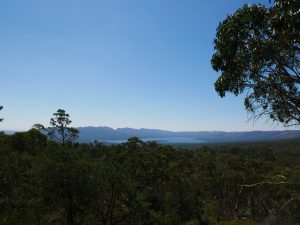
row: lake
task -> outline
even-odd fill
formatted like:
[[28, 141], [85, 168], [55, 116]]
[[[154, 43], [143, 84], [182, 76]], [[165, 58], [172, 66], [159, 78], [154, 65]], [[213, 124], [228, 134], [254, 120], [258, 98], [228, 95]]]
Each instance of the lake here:
[[[191, 144], [204, 143], [205, 141], [194, 138], [180, 137], [166, 137], [164, 138], [141, 138], [144, 142], [153, 141], [158, 142], [156, 143], [167, 144], [174, 144], [178, 143], [183, 144]], [[117, 144], [127, 142], [127, 140], [101, 140], [101, 142], [113, 144]]]

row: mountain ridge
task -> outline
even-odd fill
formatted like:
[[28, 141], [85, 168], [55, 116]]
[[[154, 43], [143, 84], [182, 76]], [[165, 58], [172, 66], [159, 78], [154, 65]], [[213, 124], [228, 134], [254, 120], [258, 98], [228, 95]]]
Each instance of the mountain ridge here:
[[76, 128], [80, 131], [80, 135], [78, 141], [87, 143], [92, 142], [96, 140], [100, 141], [111, 140], [126, 140], [132, 136], [136, 136], [142, 139], [161, 138], [192, 138], [206, 142], [223, 142], [246, 141], [259, 141], [278, 140], [283, 139], [296, 138], [300, 137], [300, 130], [292, 130], [270, 131], [235, 131], [231, 132], [221, 131], [170, 131], [166, 130], [154, 129], [140, 128], [140, 129], [125, 127], [127, 128], [118, 128], [114, 129], [110, 127], [104, 126], [100, 126], [96, 127], [92, 126], [86, 127], [80, 127]]

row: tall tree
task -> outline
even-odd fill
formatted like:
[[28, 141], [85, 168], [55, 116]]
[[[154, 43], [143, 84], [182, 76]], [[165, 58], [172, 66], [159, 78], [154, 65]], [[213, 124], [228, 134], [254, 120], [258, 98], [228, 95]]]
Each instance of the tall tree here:
[[286, 125], [300, 125], [300, 94], [299, 90], [300, 84], [300, 0], [274, 0], [271, 7], [263, 6], [259, 4], [247, 5], [238, 10], [232, 15], [228, 16], [218, 27], [214, 45], [215, 51], [212, 57], [211, 61], [213, 69], [222, 73], [215, 84], [215, 89], [222, 98], [228, 92], [238, 95], [244, 92], [246, 93], [245, 104], [246, 109], [253, 115], [253, 118], [258, 118], [263, 115], [267, 115], [274, 121], [278, 121]]
[[[5, 119], [2, 118], [0, 118], [0, 122], [1, 122]], [[0, 106], [0, 110], [4, 109], [3, 108], [3, 106]]]
[[75, 141], [78, 137], [79, 133], [80, 132], [76, 129], [68, 126], [73, 122], [69, 119], [70, 115], [66, 113], [64, 109], [58, 109], [56, 113], [53, 113], [54, 117], [50, 119], [50, 126], [48, 129], [48, 134], [50, 138], [62, 144], [71, 143]]

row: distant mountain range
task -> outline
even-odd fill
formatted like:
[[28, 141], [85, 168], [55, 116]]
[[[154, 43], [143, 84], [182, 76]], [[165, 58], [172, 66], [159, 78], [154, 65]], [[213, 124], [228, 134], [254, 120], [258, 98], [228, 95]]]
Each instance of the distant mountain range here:
[[145, 129], [121, 128], [115, 129], [108, 127], [79, 127], [80, 136], [78, 141], [87, 143], [92, 142], [96, 140], [101, 141], [124, 141], [133, 136], [136, 136], [142, 139], [148, 139], [175, 138], [189, 138], [199, 140], [205, 142], [225, 142], [248, 141], [265, 141], [285, 139], [296, 138], [300, 137], [300, 130], [269, 131], [260, 131], [238, 132], [209, 131], [199, 131], [191, 132], [187, 131], [181, 132], [176, 132], [164, 130], [154, 129]]

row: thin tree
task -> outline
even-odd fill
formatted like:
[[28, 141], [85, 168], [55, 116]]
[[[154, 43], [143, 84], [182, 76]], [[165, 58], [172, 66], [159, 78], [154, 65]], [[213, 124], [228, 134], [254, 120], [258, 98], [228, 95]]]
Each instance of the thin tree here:
[[56, 113], [53, 114], [54, 117], [50, 119], [50, 127], [46, 130], [48, 130], [48, 135], [51, 139], [60, 143], [64, 145], [67, 143], [73, 143], [78, 138], [79, 132], [78, 130], [74, 128], [68, 126], [73, 122], [69, 119], [70, 115], [66, 113], [64, 109], [58, 109]]
[[[0, 122], [1, 122], [5, 119], [2, 118], [0, 118]], [[3, 106], [0, 106], [0, 110], [4, 109], [3, 108]]]

